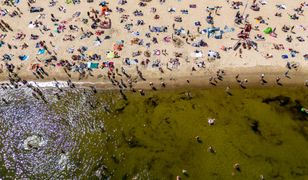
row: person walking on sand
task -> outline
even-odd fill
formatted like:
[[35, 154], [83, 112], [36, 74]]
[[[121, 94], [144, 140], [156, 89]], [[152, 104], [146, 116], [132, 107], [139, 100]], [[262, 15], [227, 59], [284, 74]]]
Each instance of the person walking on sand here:
[[235, 77], [236, 81], [239, 83], [242, 81], [240, 80], [239, 79], [239, 75], [238, 73]]
[[263, 85], [266, 83], [267, 83], [264, 78], [266, 76], [264, 75], [266, 74], [262, 73], [260, 78], [260, 82], [262, 86]]
[[161, 87], [165, 88], [166, 86], [165, 82], [161, 82]]
[[279, 85], [281, 85], [280, 80], [282, 79], [278, 76], [276, 79], [276, 83]]
[[291, 77], [287, 74], [289, 74], [289, 70], [285, 72], [284, 75], [286, 77], [290, 79]]

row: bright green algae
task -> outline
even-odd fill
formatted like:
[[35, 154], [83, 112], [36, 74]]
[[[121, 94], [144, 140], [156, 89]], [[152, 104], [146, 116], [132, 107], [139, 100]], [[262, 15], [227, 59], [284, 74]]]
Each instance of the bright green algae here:
[[[81, 110], [75, 100], [83, 96], [69, 93], [63, 99], [49, 106], [63, 115], [63, 124], [67, 126], [67, 131], [75, 131], [72, 135], [77, 145], [68, 155], [75, 166], [65, 169], [58, 178], [69, 178], [74, 177], [98, 179], [97, 175], [105, 178], [120, 179], [175, 179], [178, 174], [184, 179], [259, 179], [261, 174], [267, 179], [303, 179], [308, 178], [308, 116], [300, 111], [300, 107], [308, 107], [308, 88], [275, 88], [235, 89], [231, 90], [232, 95], [228, 95], [224, 89], [217, 88], [201, 89], [188, 89], [172, 90], [147, 91], [145, 96], [135, 93], [125, 93], [127, 100], [123, 100], [118, 92], [112, 91], [104, 91], [86, 98], [93, 105], [83, 110], [88, 112], [80, 115], [80, 126], [69, 127], [69, 123], [65, 119], [67, 114], [74, 109], [65, 108], [71, 105], [77, 110]], [[39, 174], [34, 174], [29, 177], [52, 177], [51, 175]], [[215, 124], [211, 126], [208, 123], [208, 118], [216, 118]], [[235, 171], [232, 166], [236, 163], [240, 163], [240, 171]], [[215, 153], [207, 152], [210, 146], [214, 147]], [[195, 139], [196, 135], [200, 137], [200, 143]], [[187, 175], [182, 174], [183, 169], [187, 170]], [[191, 97], [186, 93], [190, 91]], [[98, 123], [103, 125], [98, 128]]]

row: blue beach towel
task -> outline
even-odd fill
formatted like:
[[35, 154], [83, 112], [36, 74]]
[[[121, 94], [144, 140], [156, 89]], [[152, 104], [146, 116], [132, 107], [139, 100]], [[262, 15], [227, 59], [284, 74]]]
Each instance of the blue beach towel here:
[[87, 65], [88, 68], [94, 69], [98, 69], [99, 65], [99, 63], [88, 62]]

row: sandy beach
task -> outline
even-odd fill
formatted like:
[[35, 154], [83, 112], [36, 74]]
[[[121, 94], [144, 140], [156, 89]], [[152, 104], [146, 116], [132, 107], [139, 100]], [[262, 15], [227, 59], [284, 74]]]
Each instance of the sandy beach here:
[[0, 0], [0, 179], [174, 179], [178, 180], [193, 179], [308, 179], [308, 32], [308, 2], [301, 0], [108, 0]]
[[[131, 83], [134, 88], [149, 89], [151, 82], [158, 88], [162, 82], [171, 87], [177, 87], [188, 83], [197, 86], [260, 86], [260, 76], [264, 74], [264, 86], [287, 85], [304, 85], [308, 78], [307, 41], [307, 4], [299, 0], [291, 1], [255, 1], [251, 0], [233, 1], [222, 0], [192, 1], [169, 0], [161, 1], [156, 0], [144, 1], [95, 1], [90, 3], [86, 1], [44, 1], [40, 0], [32, 1], [21, 0], [13, 5], [8, 1], [1, 0], [1, 11], [2, 29], [0, 29], [0, 54], [2, 71], [0, 79], [6, 82], [10, 73], [14, 72], [22, 79], [29, 81], [45, 82], [54, 80], [65, 81], [69, 79], [78, 84], [94, 84], [104, 89], [111, 87], [123, 89], [123, 84]], [[9, 72], [8, 65], [14, 65], [13, 71]], [[243, 38], [240, 33], [248, 35]], [[292, 40], [286, 39], [290, 35]], [[239, 75], [238, 80], [234, 77]], [[41, 66], [44, 72], [40, 71]], [[220, 74], [221, 70], [225, 73]]]

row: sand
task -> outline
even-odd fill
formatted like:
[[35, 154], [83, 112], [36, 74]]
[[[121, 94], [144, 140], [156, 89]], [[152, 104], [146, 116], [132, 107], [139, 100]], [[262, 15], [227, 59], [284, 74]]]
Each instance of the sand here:
[[[223, 82], [214, 83], [218, 86], [236, 84], [234, 76], [239, 74], [242, 79], [247, 78], [249, 82], [245, 85], [259, 85], [259, 77], [263, 72], [269, 85], [276, 85], [275, 80], [278, 76], [282, 78], [282, 84], [291, 85], [298, 84], [303, 85], [308, 78], [308, 61], [304, 59], [303, 55], [308, 53], [307, 38], [307, 11], [300, 15], [298, 20], [291, 20], [287, 14], [294, 14], [294, 9], [299, 7], [302, 2], [298, 0], [290, 1], [268, 1], [266, 5], [262, 5], [258, 2], [261, 11], [253, 11], [250, 7], [253, 0], [242, 0], [244, 5], [235, 10], [230, 7], [231, 3], [224, 0], [217, 1], [211, 0], [204, 1], [198, 0], [192, 2], [188, 1], [167, 0], [163, 4], [157, 0], [146, 3], [145, 7], [138, 6], [139, 1], [130, 1], [124, 5], [119, 5], [117, 1], [109, 1], [108, 7], [113, 11], [106, 17], [111, 19], [112, 25], [110, 29], [106, 29], [103, 35], [99, 36], [102, 40], [101, 46], [94, 46], [95, 34], [95, 30], [91, 29], [91, 22], [86, 13], [92, 9], [100, 10], [99, 1], [91, 3], [83, 1], [79, 4], [67, 4], [63, 1], [59, 2], [53, 7], [49, 7], [48, 1], [38, 0], [30, 6], [45, 8], [42, 13], [30, 13], [27, 1], [23, 0], [14, 7], [1, 5], [1, 9], [7, 9], [10, 13], [18, 7], [23, 14], [19, 17], [2, 16], [1, 18], [12, 27], [13, 32], [0, 32], [7, 35], [3, 41], [12, 45], [16, 45], [18, 49], [9, 49], [7, 45], [0, 47], [0, 58], [6, 53], [14, 55], [13, 60], [9, 62], [20, 68], [17, 72], [24, 79], [38, 81], [51, 81], [55, 78], [64, 81], [70, 78], [60, 66], [55, 67], [48, 65], [45, 69], [49, 75], [43, 79], [37, 79], [32, 74], [31, 66], [36, 63], [44, 66], [43, 60], [53, 55], [60, 59], [72, 61], [71, 56], [79, 53], [75, 51], [82, 46], [89, 47], [85, 54], [92, 54], [96, 53], [102, 56], [102, 60], [94, 62], [112, 61], [119, 70], [123, 67], [134, 78], [138, 80], [136, 87], [149, 88], [148, 84], [150, 81], [158, 84], [162, 81], [173, 87], [184, 84], [188, 78], [192, 84], [199, 86], [206, 86], [210, 84], [208, 78], [216, 76], [217, 69], [223, 69], [226, 73]], [[238, 25], [234, 23], [236, 11], [249, 15], [246, 22], [252, 23], [252, 27], [259, 26], [260, 31], [253, 29], [250, 34], [250, 39], [258, 43], [258, 51], [243, 49], [241, 57], [239, 51], [231, 49], [227, 51], [222, 51], [221, 46], [232, 47], [236, 44], [237, 35], [246, 24]], [[222, 29], [226, 26], [234, 28], [234, 32], [227, 32], [223, 34], [222, 39], [208, 38], [206, 34], [200, 34], [194, 24], [195, 20], [201, 22], [200, 30], [212, 27], [205, 20], [208, 13], [206, 7], [222, 6], [217, 15], [213, 12], [214, 26]], [[77, 83], [85, 84], [90, 83], [104, 87], [113, 87], [107, 77], [108, 68], [103, 69], [96, 69], [82, 79], [78, 80], [78, 73], [70, 72], [72, 80]], [[175, 28], [183, 28], [190, 31], [190, 35], [196, 37], [194, 41], [188, 41], [190, 44], [185, 43], [185, 39], [175, 35], [172, 27], [173, 23]], [[112, 50], [115, 43], [120, 40], [124, 41], [123, 51], [118, 51], [120, 58], [107, 59], [106, 52]], [[66, 30], [61, 33], [55, 33], [55, 23], [50, 20], [52, 13], [61, 22], [66, 21]], [[32, 29], [28, 27], [30, 21], [34, 21], [37, 19], [52, 30], [42, 33], [37, 28]], [[35, 46], [36, 42], [46, 40], [46, 45], [51, 54], [38, 55]], [[178, 58], [180, 65], [171, 71], [166, 68], [169, 61], [174, 58], [174, 52], [183, 53], [182, 57]], [[80, 29], [77, 33], [69, 30], [68, 25], [75, 25], [87, 31], [91, 31], [94, 35], [89, 38], [81, 39], [82, 33]], [[167, 26], [169, 31], [161, 33], [151, 33], [151, 39], [144, 36], [149, 32], [149, 26]], [[164, 42], [163, 37], [172, 36], [182, 39], [183, 43], [182, 47], [175, 47], [172, 42]], [[295, 63], [299, 66], [296, 70], [292, 69], [289, 74], [291, 78], [284, 77], [287, 62]], [[143, 45], [131, 45], [131, 40], [136, 37], [132, 34], [137, 31], [141, 34], [137, 38], [145, 40]], [[217, 51], [220, 55], [221, 59], [209, 60], [207, 54], [209, 50]], [[276, 28], [277, 38], [267, 35], [262, 31], [268, 27]], [[140, 65], [142, 61], [148, 58], [143, 55], [146, 50], [151, 53], [150, 62], [147, 66]], [[193, 47], [191, 44], [202, 39], [207, 43], [208, 47]], [[124, 65], [124, 58], [138, 59], [138, 63], [133, 65]], [[159, 60], [164, 73], [161, 73], [157, 67], [152, 68], [152, 64], [155, 60]], [[289, 31], [285, 33], [281, 29], [283, 25], [294, 26], [293, 33]], [[27, 36], [21, 41], [14, 38], [18, 32], [23, 32]], [[139, 79], [136, 70], [137, 64], [147, 82]], [[202, 51], [203, 56], [198, 58], [191, 57], [192, 53], [197, 50]], [[169, 55], [154, 55], [154, 50], [163, 50], [164, 48]], [[253, 37], [257, 34], [261, 34], [265, 37], [265, 41], [255, 41]], [[63, 37], [70, 34], [76, 37], [74, 41], [63, 41]], [[274, 44], [284, 44], [284, 50], [273, 50]], [[267, 24], [260, 24], [254, 19], [261, 15]], [[289, 47], [299, 52], [293, 59], [290, 55]], [[0, 75], [1, 80], [6, 80], [8, 73], [5, 69]], [[21, 55], [29, 55], [29, 59], [23, 62], [17, 58]], [[274, 6], [278, 4], [284, 4], [287, 8], [283, 10], [279, 10]], [[120, 23], [122, 15], [129, 15], [127, 22]], [[134, 10], [141, 10], [144, 16], [134, 16]], [[30, 40], [30, 34], [40, 35], [38, 40]], [[285, 39], [287, 35], [293, 35], [293, 40], [290, 44]], [[130, 31], [126, 30], [124, 26], [129, 23], [134, 24]], [[178, 23], [173, 20], [175, 16], [180, 16], [183, 21]], [[116, 6], [126, 9], [123, 13], [116, 12]], [[30, 46], [22, 51], [20, 46], [25, 42]], [[132, 52], [142, 51], [140, 56], [132, 57]], [[136, 26], [137, 20], [143, 20], [145, 24], [141, 26]], [[77, 18], [72, 18], [73, 14], [78, 11], [82, 14]], [[158, 43], [154, 45], [151, 41], [152, 37], [157, 37]], [[116, 75], [115, 79], [127, 81], [123, 76]], [[305, 41], [300, 43], [295, 37], [302, 36]], [[205, 68], [200, 68], [196, 65], [200, 62], [204, 62]], [[67, 48], [74, 48], [75, 52], [71, 54], [67, 52]], [[180, 9], [187, 9], [189, 14], [181, 14]], [[172, 7], [176, 9], [175, 14], [167, 11]], [[57, 10], [61, 6], [66, 9], [66, 13]], [[83, 17], [90, 21], [87, 25], [82, 22]], [[150, 49], [144, 45], [150, 41], [152, 43]], [[272, 54], [273, 58], [264, 58], [267, 53]], [[156, 13], [151, 13], [151, 7], [156, 7]], [[282, 59], [282, 54], [288, 54], [288, 59]], [[45, 18], [38, 19], [39, 14], [45, 14]], [[282, 13], [282, 17], [275, 16], [276, 12]], [[189, 4], [196, 4], [196, 8], [190, 8]], [[110, 35], [110, 39], [104, 40], [105, 35]], [[154, 19], [154, 15], [159, 15], [160, 19]], [[54, 33], [54, 37], [49, 36], [50, 32]], [[87, 59], [82, 62], [92, 61]], [[192, 71], [193, 66], [197, 71]], [[105, 19], [102, 15], [99, 19]], [[81, 62], [75, 61], [76, 65]], [[55, 46], [51, 47], [50, 42]], [[304, 11], [308, 7], [303, 7]]]

